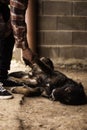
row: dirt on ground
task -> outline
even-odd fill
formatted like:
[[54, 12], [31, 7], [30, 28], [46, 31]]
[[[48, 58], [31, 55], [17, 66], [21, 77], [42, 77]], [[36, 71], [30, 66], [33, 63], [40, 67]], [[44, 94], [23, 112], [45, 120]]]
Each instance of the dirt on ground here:
[[[52, 101], [43, 97], [34, 97], [29, 98], [19, 94], [14, 94], [14, 98], [13, 99], [5, 100], [0, 100], [0, 130], [77, 130], [87, 130], [87, 105], [80, 105], [76, 106], [68, 105], [63, 104], [57, 101]], [[82, 82], [83, 85], [86, 93], [87, 95], [87, 72], [85, 71], [73, 70], [69, 70], [61, 69], [60, 71], [67, 75], [69, 77], [79, 82]], [[19, 64], [13, 67], [14, 61], [12, 64], [11, 70], [14, 71], [21, 70], [25, 70], [25, 66]]]

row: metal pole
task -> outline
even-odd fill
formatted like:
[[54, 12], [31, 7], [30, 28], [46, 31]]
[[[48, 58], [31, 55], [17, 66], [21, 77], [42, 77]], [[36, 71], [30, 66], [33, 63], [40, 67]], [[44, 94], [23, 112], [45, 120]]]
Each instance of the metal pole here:
[[28, 44], [32, 51], [35, 52], [36, 52], [36, 15], [35, 17], [36, 10], [35, 12], [36, 9], [35, 4], [35, 0], [29, 0], [28, 5], [27, 12], [26, 13], [26, 17], [27, 31], [27, 36]]

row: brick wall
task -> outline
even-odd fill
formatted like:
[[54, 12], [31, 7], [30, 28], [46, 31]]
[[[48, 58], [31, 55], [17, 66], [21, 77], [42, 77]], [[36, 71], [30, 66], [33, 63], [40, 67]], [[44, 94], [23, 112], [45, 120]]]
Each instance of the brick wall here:
[[56, 62], [58, 62], [59, 59], [63, 59], [61, 61], [72, 59], [80, 59], [83, 61], [87, 61], [87, 0], [39, 0], [37, 1], [38, 13], [38, 26], [37, 30], [38, 34], [38, 45], [39, 51], [41, 56], [47, 56], [51, 58]]

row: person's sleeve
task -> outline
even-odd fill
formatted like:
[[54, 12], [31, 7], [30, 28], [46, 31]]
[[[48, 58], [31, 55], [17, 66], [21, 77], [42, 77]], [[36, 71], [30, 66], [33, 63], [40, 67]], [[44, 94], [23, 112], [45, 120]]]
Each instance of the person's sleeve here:
[[25, 20], [25, 16], [28, 3], [28, 0], [17, 0], [13, 1], [15, 0], [10, 0], [10, 4], [11, 16], [11, 22], [12, 26], [15, 39], [15, 44], [17, 48], [21, 48], [25, 49], [28, 45], [27, 42], [27, 33], [25, 32], [27, 32]]

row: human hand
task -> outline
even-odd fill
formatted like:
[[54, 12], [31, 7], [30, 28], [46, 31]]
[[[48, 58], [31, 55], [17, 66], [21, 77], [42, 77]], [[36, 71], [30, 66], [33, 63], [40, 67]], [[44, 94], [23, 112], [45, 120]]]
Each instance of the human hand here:
[[27, 49], [22, 50], [23, 59], [25, 64], [30, 66], [31, 68], [33, 65], [34, 62], [35, 64], [37, 57], [37, 55], [32, 52], [30, 48], [25, 48]]

